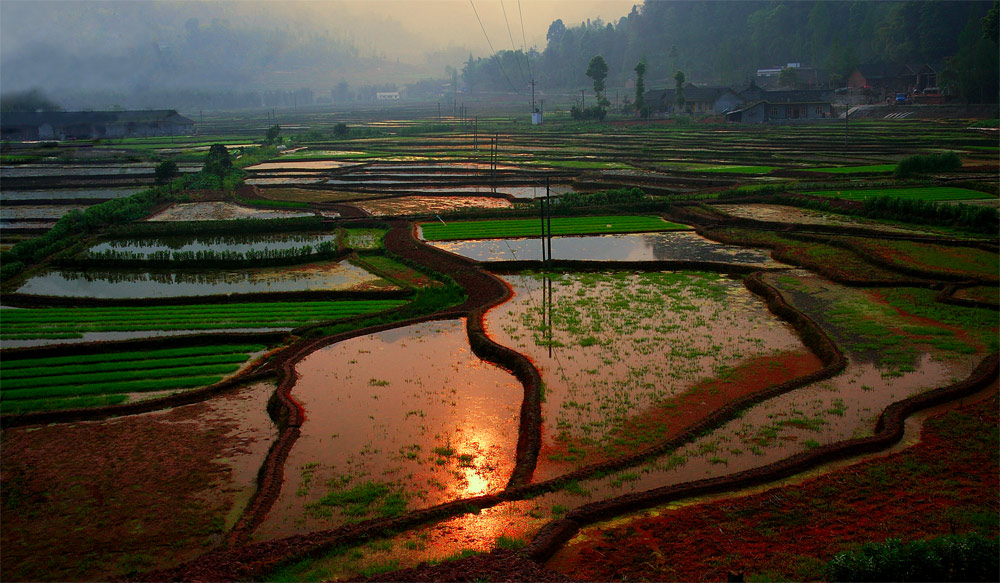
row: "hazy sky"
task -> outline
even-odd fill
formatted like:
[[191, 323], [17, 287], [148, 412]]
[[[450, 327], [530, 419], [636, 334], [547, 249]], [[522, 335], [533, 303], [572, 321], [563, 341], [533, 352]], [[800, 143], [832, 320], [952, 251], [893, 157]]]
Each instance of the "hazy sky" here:
[[[375, 0], [366, 2], [315, 2], [321, 5], [350, 5], [356, 10], [384, 16], [397, 20], [406, 28], [421, 36], [432, 46], [462, 45], [488, 52], [489, 48], [481, 27], [476, 18], [476, 11], [495, 50], [511, 49], [511, 35], [516, 49], [522, 46], [521, 19], [523, 15], [524, 35], [528, 47], [534, 46], [541, 50], [545, 47], [545, 36], [549, 26], [555, 19], [561, 19], [568, 26], [599, 17], [606, 22], [615, 21], [628, 14], [634, 4], [642, 4], [641, 0], [476, 0], [471, 3], [467, 0]], [[506, 22], [511, 26], [509, 34]]]
[[[545, 49], [547, 28], [558, 18], [569, 28], [591, 18], [613, 23], [632, 10], [633, 0], [65, 0], [0, 0], [0, 91], [7, 92], [36, 88], [57, 92], [84, 90], [147, 91], [156, 87], [229, 87], [238, 90], [316, 86], [325, 87], [341, 78], [360, 83], [407, 83], [432, 76], [445, 77], [445, 66], [461, 68], [468, 56], [488, 57], [492, 50]], [[374, 57], [386, 59], [386, 67], [365, 67], [359, 63]]]

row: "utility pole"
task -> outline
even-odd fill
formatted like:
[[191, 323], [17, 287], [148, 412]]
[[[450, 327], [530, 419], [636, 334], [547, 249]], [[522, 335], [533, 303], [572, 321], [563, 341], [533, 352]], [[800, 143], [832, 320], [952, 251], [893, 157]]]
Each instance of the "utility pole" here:
[[478, 116], [474, 116], [474, 150], [478, 153]]
[[534, 91], [536, 83], [534, 79], [532, 79], [530, 83], [532, 90], [532, 100], [531, 113], [535, 113], [536, 111], [535, 106], [535, 102]]
[[586, 108], [585, 107], [585, 90], [581, 88], [581, 110]]

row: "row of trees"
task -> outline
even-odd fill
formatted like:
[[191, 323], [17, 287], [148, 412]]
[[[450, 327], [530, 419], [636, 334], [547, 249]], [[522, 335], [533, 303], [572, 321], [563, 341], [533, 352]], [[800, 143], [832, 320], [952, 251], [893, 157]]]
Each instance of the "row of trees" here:
[[[648, 78], [654, 86], [669, 86], [677, 70], [686, 71], [691, 80], [738, 86], [753, 78], [758, 68], [798, 62], [830, 70], [833, 83], [848, 76], [859, 63], [946, 63], [943, 80], [972, 101], [996, 101], [997, 56], [996, 5], [975, 1], [839, 2], [799, 2], [785, 1], [711, 2], [682, 0], [669, 2], [647, 2], [613, 24], [594, 19], [569, 28], [559, 19], [550, 24], [544, 52], [499, 51], [494, 59], [471, 59], [463, 70], [463, 81], [472, 90], [509, 91], [521, 82], [517, 72], [529, 68], [543, 87], [580, 87], [595, 55], [600, 55], [607, 68], [603, 83], [625, 88], [633, 84], [633, 64], [646, 57]], [[505, 81], [501, 68], [512, 82]]]

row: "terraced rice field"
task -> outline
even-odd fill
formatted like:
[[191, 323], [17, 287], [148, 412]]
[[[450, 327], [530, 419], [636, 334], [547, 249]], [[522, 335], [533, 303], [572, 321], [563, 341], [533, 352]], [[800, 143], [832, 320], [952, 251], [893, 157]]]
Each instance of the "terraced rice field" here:
[[235, 372], [256, 353], [265, 349], [263, 345], [220, 345], [212, 346], [130, 352], [115, 352], [61, 357], [6, 359], [0, 371], [0, 409], [4, 415], [42, 410], [82, 408], [117, 404], [139, 398], [144, 393], [165, 393], [209, 385]]
[[996, 197], [987, 193], [964, 188], [950, 187], [921, 187], [917, 188], [854, 189], [805, 191], [803, 194], [833, 198], [840, 198], [848, 200], [862, 200], [876, 196], [888, 196], [907, 199], [930, 201], [947, 201], [988, 199]]
[[80, 338], [86, 333], [182, 330], [271, 329], [288, 329], [319, 322], [342, 319], [396, 308], [406, 304], [404, 300], [340, 300], [326, 301], [208, 304], [125, 307], [54, 308], [56, 307], [4, 310], [0, 339], [6, 340]]
[[[542, 233], [541, 219], [509, 219], [505, 220], [493, 220], [440, 223], [421, 223], [421, 235], [428, 241], [514, 237], [540, 237]], [[553, 235], [567, 235], [605, 233], [650, 232], [690, 229], [686, 226], [669, 222], [657, 217], [647, 216], [598, 216], [596, 217], [556, 217], [551, 220], [551, 231]]]

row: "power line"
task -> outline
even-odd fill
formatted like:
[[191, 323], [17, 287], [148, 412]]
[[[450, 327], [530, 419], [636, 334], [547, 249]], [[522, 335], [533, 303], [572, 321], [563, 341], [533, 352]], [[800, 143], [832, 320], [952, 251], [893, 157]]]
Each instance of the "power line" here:
[[503, 2], [503, 0], [500, 0], [500, 3], [504, 17], [506, 26], [508, 31], [509, 38], [511, 42], [513, 52], [518, 69], [520, 75], [522, 79], [522, 83], [527, 83], [527, 80], [525, 79], [523, 70], [520, 65], [519, 59], [517, 57], [516, 52], [517, 50], [513, 40], [511, 31]]
[[530, 62], [526, 48], [526, 43], [524, 27], [523, 16], [521, 9], [521, 2], [522, 1], [518, 0], [518, 4], [519, 16], [522, 32], [522, 53], [524, 54], [529, 75], [532, 80], [534, 79], [530, 68]]
[[493, 57], [497, 64], [500, 70], [511, 89], [518, 93], [520, 93], [510, 80], [505, 71], [499, 58], [489, 39], [481, 19], [474, 5], [473, 0], [469, 0], [486, 39], [489, 46], [493, 54]]

